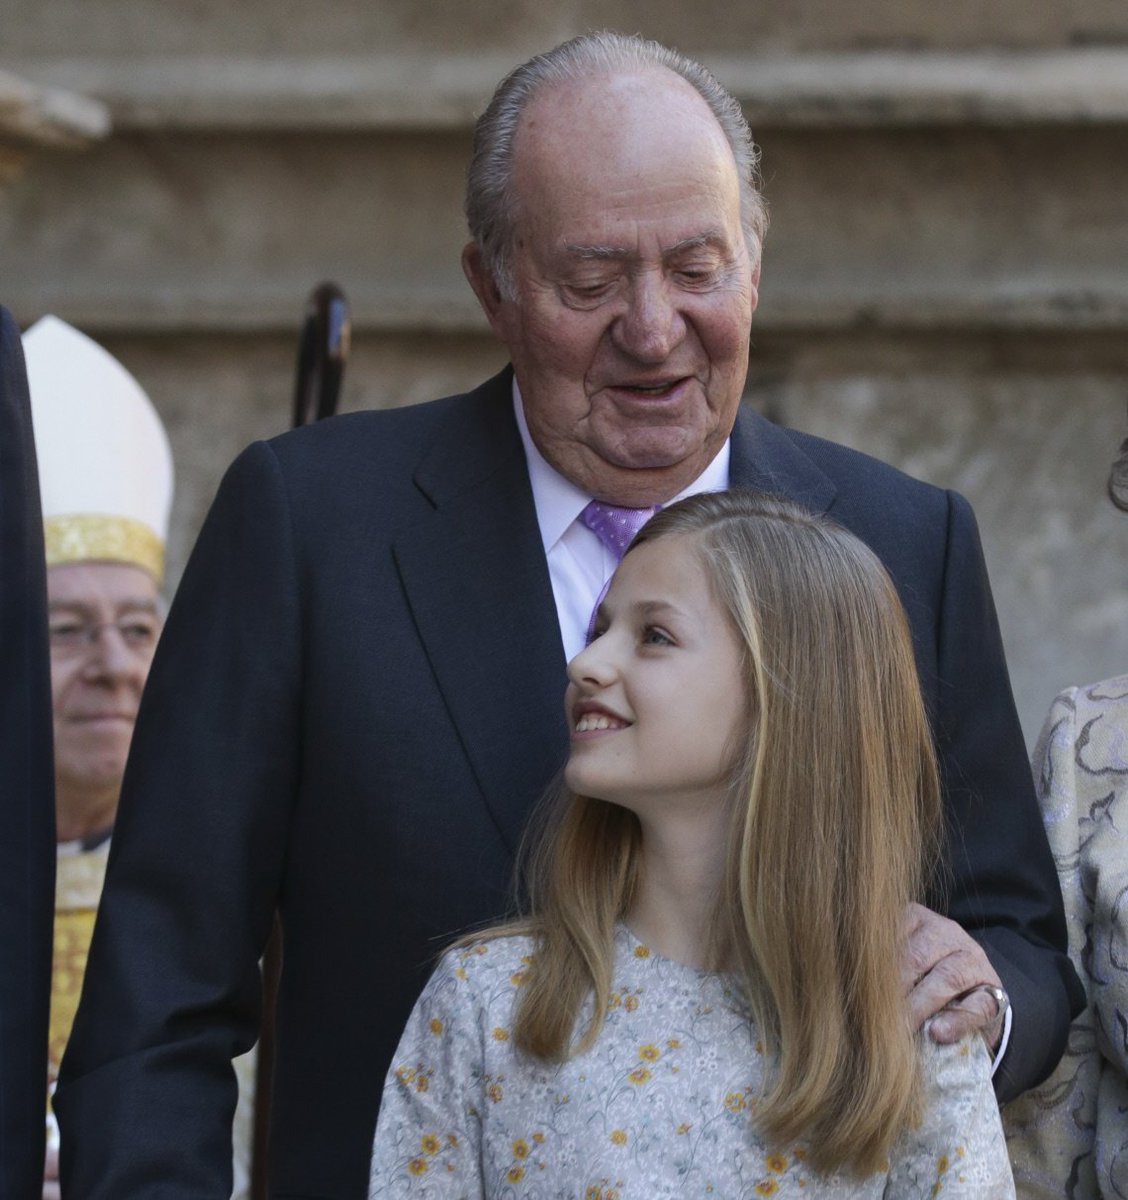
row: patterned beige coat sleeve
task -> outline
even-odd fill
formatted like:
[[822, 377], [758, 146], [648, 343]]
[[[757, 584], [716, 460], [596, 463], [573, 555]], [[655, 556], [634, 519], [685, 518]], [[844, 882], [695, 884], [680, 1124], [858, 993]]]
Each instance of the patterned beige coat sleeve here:
[[1128, 1193], [1128, 838], [1128, 675], [1085, 687], [1068, 689], [1056, 698], [1035, 751], [1035, 774], [1041, 805], [1062, 888], [1068, 925], [1070, 956], [1087, 990], [1088, 1006], [1071, 1027], [1066, 1055], [1046, 1083], [1012, 1102], [1003, 1113], [1019, 1196], [1039, 1200], [1124, 1196]]

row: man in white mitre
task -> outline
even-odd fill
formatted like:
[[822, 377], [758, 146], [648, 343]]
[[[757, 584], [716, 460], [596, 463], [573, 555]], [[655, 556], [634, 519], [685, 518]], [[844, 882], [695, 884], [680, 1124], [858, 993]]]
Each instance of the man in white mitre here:
[[133, 377], [98, 344], [55, 317], [47, 315], [23, 335], [40, 480], [47, 566], [58, 854], [50, 1063], [57, 1070], [74, 1016], [102, 884], [121, 783], [140, 698], [162, 623], [161, 584], [173, 482], [173, 464], [167, 436], [153, 405]]
[[[112, 354], [57, 317], [43, 317], [24, 334], [47, 558], [47, 591], [55, 760], [55, 826], [58, 851], [55, 880], [55, 930], [48, 1052], [48, 1085], [52, 1090], [78, 1005], [133, 727], [163, 620], [164, 549], [173, 497], [173, 456], [159, 415], [140, 385]], [[247, 1195], [250, 1175], [254, 1051], [235, 1062], [241, 1100], [235, 1118], [235, 1200]], [[58, 1134], [50, 1115], [42, 1200], [59, 1198]]]
[[[101, 346], [54, 316], [45, 316], [23, 335], [38, 463], [46, 550], [55, 776], [57, 863], [49, 1053], [49, 1085], [52, 1089], [78, 1004], [123, 776], [140, 698], [162, 623], [161, 583], [173, 484], [173, 464], [167, 436], [154, 407], [135, 379]], [[44, 1198], [57, 1196], [57, 1140], [51, 1117]]]
[[[54, 316], [45, 316], [24, 334], [45, 533], [54, 742], [57, 863], [52, 989], [49, 1034], [49, 1087], [53, 1086], [75, 1016], [105, 872], [122, 779], [142, 691], [162, 625], [164, 608], [160, 593], [173, 488], [173, 462], [167, 435], [153, 404], [132, 375], [100, 345]], [[50, 1135], [43, 1198], [57, 1197], [57, 1138]], [[246, 1188], [247, 1139], [236, 1166], [237, 1196]]]

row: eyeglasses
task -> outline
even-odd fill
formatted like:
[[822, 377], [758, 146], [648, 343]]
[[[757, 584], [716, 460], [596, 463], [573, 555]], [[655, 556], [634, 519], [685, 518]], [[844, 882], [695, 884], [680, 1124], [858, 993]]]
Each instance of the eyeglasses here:
[[137, 657], [152, 657], [160, 633], [159, 622], [154, 618], [134, 615], [117, 621], [96, 623], [69, 618], [50, 621], [49, 627], [49, 640], [51, 651], [59, 657], [70, 658], [89, 655], [100, 641], [105, 630], [114, 629], [125, 647]]

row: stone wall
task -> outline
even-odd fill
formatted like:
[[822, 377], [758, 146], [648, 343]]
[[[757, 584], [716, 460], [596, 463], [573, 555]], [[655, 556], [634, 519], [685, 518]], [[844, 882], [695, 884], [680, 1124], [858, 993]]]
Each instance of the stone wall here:
[[1116, 0], [999, 0], [995, 4], [882, 0], [859, 8], [826, 0], [690, 7], [667, 3], [392, 0], [324, 6], [259, 0], [157, 6], [137, 0], [0, 0], [0, 68], [103, 100], [113, 117], [113, 136], [79, 154], [39, 150], [0, 195], [0, 297], [24, 324], [51, 310], [101, 338], [140, 378], [168, 422], [179, 469], [171, 558], [175, 578], [224, 467], [248, 440], [280, 431], [288, 422], [296, 330], [307, 290], [323, 277], [337, 279], [353, 301], [354, 349], [346, 384], [346, 408], [411, 403], [474, 383], [502, 362], [460, 274], [461, 190], [471, 122], [500, 74], [525, 55], [590, 26], [639, 29], [707, 60], [741, 98], [761, 144], [772, 213], [748, 399], [782, 421], [856, 445], [970, 497], [980, 517], [1021, 713], [1030, 738], [1058, 687], [1128, 669], [1127, 523], [1103, 501], [1103, 474], [1125, 427], [1128, 390], [1128, 50], [1128, 8]]

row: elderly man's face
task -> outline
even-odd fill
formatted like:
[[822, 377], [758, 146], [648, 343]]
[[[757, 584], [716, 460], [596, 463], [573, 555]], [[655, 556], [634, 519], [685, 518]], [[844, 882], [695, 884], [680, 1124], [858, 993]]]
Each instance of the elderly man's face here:
[[736, 164], [719, 125], [694, 89], [670, 72], [652, 71], [555, 87], [529, 102], [516, 139], [514, 180], [518, 203], [512, 260], [515, 298], [504, 299], [483, 270], [475, 245], [468, 247], [463, 264], [495, 331], [510, 351], [532, 438], [548, 462], [587, 492], [608, 501], [639, 506], [667, 500], [693, 480], [715, 455], [732, 427], [744, 385], [758, 271], [743, 235]]
[[[156, 584], [144, 570], [124, 564], [94, 562], [56, 565], [47, 571], [56, 782], [61, 837], [89, 834], [112, 820], [140, 699], [161, 625]], [[76, 822], [90, 828], [63, 828]]]

